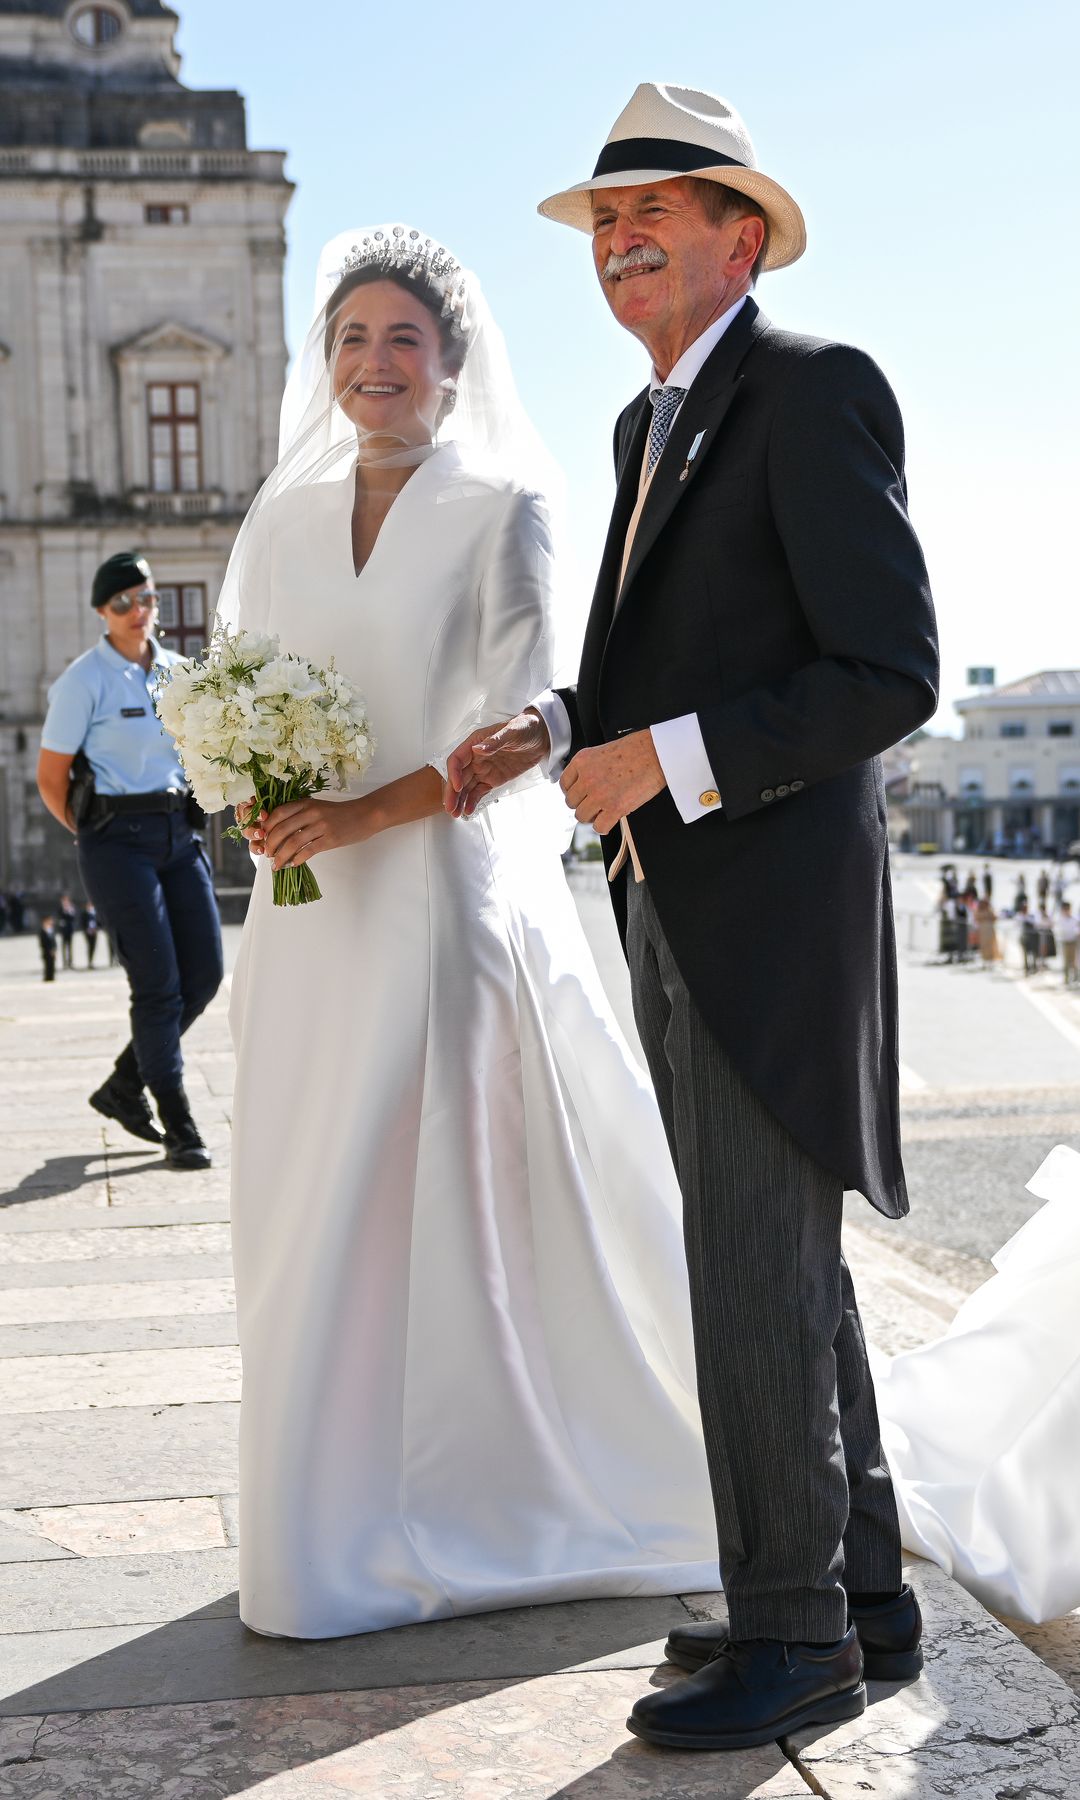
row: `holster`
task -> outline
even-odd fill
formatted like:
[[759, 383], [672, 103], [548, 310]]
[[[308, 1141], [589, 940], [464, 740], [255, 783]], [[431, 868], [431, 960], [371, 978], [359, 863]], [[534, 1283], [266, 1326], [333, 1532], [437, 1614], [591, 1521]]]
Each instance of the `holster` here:
[[69, 775], [69, 802], [73, 820], [77, 829], [88, 822], [96, 793], [93, 771], [84, 751], [80, 748], [73, 758]]

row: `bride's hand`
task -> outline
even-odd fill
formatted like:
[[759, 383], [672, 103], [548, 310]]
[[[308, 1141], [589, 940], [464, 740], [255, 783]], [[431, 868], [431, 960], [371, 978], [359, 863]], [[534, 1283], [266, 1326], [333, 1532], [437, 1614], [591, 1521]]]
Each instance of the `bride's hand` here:
[[266, 812], [261, 812], [257, 817], [253, 816], [255, 801], [253, 797], [250, 801], [238, 803], [234, 808], [234, 822], [249, 843], [252, 855], [264, 854], [262, 826], [266, 823]]
[[275, 870], [301, 866], [317, 854], [360, 840], [366, 834], [358, 825], [357, 801], [335, 802], [313, 797], [306, 800], [285, 804], [275, 809], [264, 821], [261, 827], [262, 845]]
[[547, 728], [539, 714], [528, 708], [502, 725], [484, 727], [470, 734], [448, 757], [445, 809], [452, 817], [469, 817], [488, 794], [536, 767], [550, 751], [551, 746]]

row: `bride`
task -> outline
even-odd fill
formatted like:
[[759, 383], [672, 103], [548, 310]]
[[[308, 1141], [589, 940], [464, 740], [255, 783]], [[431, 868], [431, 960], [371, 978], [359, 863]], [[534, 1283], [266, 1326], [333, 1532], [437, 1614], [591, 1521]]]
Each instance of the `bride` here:
[[[340, 667], [364, 692], [378, 745], [374, 766], [348, 793], [287, 806], [247, 826], [260, 861], [233, 986], [231, 1020], [237, 1052], [232, 1217], [241, 1354], [240, 1609], [245, 1624], [263, 1633], [317, 1639], [509, 1605], [602, 1595], [663, 1594], [718, 1587], [715, 1534], [696, 1401], [678, 1196], [658, 1113], [602, 991], [558, 862], [546, 784], [496, 804], [467, 826], [443, 811], [445, 756], [481, 721], [512, 716], [552, 680], [556, 631], [552, 543], [538, 447], [516, 398], [504, 350], [474, 278], [417, 231], [398, 226], [335, 240], [322, 255], [315, 322], [284, 399], [282, 456], [238, 537], [220, 609], [226, 621], [278, 635], [283, 649]], [[322, 901], [302, 908], [273, 908], [269, 869], [317, 858]]]

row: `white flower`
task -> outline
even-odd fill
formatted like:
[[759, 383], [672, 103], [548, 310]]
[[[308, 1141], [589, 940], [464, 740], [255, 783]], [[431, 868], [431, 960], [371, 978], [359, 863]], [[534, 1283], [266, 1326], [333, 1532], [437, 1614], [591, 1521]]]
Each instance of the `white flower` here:
[[195, 795], [208, 813], [249, 798], [267, 778], [312, 792], [334, 781], [339, 787], [369, 766], [375, 749], [364, 701], [349, 679], [335, 669], [321, 670], [302, 657], [282, 654], [278, 638], [258, 633], [231, 633], [218, 628], [203, 658], [174, 663], [160, 681], [155, 702], [164, 727], [173, 735]]

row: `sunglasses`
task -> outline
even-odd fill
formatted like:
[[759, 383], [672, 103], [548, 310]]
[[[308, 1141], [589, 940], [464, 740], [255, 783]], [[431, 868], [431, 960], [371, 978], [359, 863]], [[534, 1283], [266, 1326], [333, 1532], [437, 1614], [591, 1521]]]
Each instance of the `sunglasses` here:
[[156, 590], [146, 588], [132, 594], [119, 594], [107, 603], [107, 610], [116, 616], [124, 616], [137, 606], [150, 610], [156, 606], [159, 597]]

